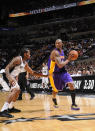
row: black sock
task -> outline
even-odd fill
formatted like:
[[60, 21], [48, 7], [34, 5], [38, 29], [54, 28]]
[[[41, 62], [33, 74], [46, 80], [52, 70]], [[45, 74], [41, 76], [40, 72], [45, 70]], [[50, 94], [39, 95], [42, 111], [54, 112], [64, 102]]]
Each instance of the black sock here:
[[71, 93], [72, 105], [76, 105], [75, 102], [75, 90], [71, 90]]
[[56, 98], [54, 98], [52, 99], [54, 104], [57, 105], [57, 101]]
[[21, 91], [18, 97], [19, 98], [17, 99], [22, 98], [22, 93]]

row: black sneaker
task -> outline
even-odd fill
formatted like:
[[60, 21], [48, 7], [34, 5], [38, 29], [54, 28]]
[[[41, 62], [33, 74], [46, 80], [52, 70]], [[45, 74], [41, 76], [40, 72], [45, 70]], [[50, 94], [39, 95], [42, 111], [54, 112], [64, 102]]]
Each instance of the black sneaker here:
[[31, 100], [35, 97], [31, 97], [30, 100]]
[[57, 108], [58, 108], [58, 106], [56, 98], [53, 98], [52, 100], [54, 104], [54, 107]]
[[35, 96], [31, 96], [30, 100], [31, 100], [36, 96], [34, 95]]
[[80, 108], [75, 104], [76, 105], [72, 105], [71, 108], [73, 110], [80, 110]]
[[18, 113], [22, 111], [13, 107], [12, 109], [8, 109], [8, 112], [11, 113]]
[[0, 117], [2, 117], [13, 118], [14, 116], [10, 114], [9, 114], [7, 110], [3, 110], [5, 111], [0, 112]]

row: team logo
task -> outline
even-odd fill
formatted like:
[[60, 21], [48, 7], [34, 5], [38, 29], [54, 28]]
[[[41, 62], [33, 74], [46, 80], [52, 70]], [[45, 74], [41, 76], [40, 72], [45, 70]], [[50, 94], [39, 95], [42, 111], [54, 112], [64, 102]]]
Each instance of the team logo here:
[[88, 114], [81, 114], [67, 115], [58, 115], [50, 116], [46, 118], [41, 118], [37, 117], [31, 118], [22, 118], [24, 117], [21, 118], [9, 120], [1, 120], [0, 123], [11, 124], [11, 123], [22, 122], [31, 122], [29, 121], [33, 122], [31, 121], [44, 120], [53, 120], [66, 121], [72, 121], [85, 120], [95, 120], [95, 113], [90, 113]]

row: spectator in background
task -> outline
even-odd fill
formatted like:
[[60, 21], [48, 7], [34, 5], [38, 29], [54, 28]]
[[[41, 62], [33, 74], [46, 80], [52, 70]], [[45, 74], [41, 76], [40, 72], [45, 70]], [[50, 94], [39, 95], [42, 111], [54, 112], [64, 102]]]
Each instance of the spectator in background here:
[[[47, 88], [48, 84], [49, 83], [48, 78], [46, 78], [42, 77], [42, 86], [43, 88]], [[48, 75], [48, 66], [44, 63], [43, 62], [42, 73], [44, 75]]]

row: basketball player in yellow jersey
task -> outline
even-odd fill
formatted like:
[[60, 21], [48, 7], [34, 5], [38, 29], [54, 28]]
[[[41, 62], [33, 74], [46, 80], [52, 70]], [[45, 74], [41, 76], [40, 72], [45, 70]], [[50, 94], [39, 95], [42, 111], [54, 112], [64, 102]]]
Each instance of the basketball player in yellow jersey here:
[[[21, 50], [21, 52], [20, 56], [18, 56], [14, 58], [13, 59], [6, 67], [5, 70], [6, 76], [8, 79], [11, 86], [11, 90], [10, 94], [9, 94], [7, 99], [2, 108], [0, 113], [0, 117], [7, 117], [11, 118], [14, 116], [8, 113], [19, 112], [21, 112], [21, 110], [14, 108], [14, 106], [13, 105], [16, 100], [17, 99], [20, 92], [20, 88], [16, 79], [16, 78], [19, 74], [19, 73], [23, 72], [27, 72], [26, 71], [30, 73], [30, 74], [35, 76], [38, 77], [48, 77], [45, 75], [39, 74], [34, 71], [29, 67], [27, 62], [26, 61], [30, 59], [30, 50], [25, 48], [26, 49]], [[14, 68], [12, 72], [9, 71], [13, 68]]]

